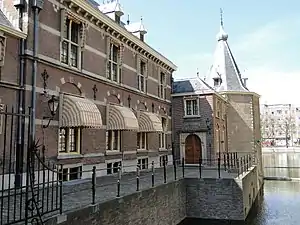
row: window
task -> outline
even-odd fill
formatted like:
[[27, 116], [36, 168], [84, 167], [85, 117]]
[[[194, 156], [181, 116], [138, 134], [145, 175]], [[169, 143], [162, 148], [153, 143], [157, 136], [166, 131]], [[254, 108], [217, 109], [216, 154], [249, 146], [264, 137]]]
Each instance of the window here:
[[145, 83], [146, 77], [146, 63], [144, 61], [140, 61], [140, 72], [138, 74], [138, 90], [143, 91], [141, 92], [145, 92], [146, 88], [146, 81]]
[[108, 79], [115, 82], [119, 82], [120, 67], [119, 66], [119, 54], [120, 50], [119, 46], [116, 45], [111, 43], [110, 46], [109, 58], [108, 67]]
[[160, 167], [164, 167], [163, 166], [164, 160], [167, 166], [168, 162], [168, 155], [162, 155], [164, 156], [160, 156]]
[[120, 24], [121, 20], [119, 15], [115, 14], [115, 22], [118, 24]]
[[59, 170], [60, 174], [59, 172], [59, 180], [66, 181], [68, 181], [80, 179], [82, 178], [82, 167], [80, 166], [78, 167], [73, 167], [67, 168], [63, 168], [62, 174], [61, 175], [61, 170]]
[[216, 78], [212, 79], [214, 80], [214, 86], [217, 86], [221, 85], [221, 78]]
[[119, 173], [118, 172], [118, 171], [122, 164], [121, 165], [121, 161], [116, 161], [118, 162], [111, 163], [107, 163], [107, 174]]
[[61, 48], [61, 62], [65, 64], [69, 65], [73, 67], [78, 67], [78, 62], [80, 50], [79, 49], [79, 36], [80, 24], [73, 21], [69, 19], [66, 19], [66, 30], [64, 31], [64, 35]]
[[106, 132], [107, 138], [107, 150], [111, 150], [118, 151], [120, 150], [120, 131], [118, 130], [110, 130]]
[[140, 40], [143, 41], [144, 41], [144, 34], [140, 34]]
[[221, 112], [221, 105], [219, 101], [217, 101], [217, 117], [220, 118]]
[[143, 132], [139, 132], [138, 134], [137, 132], [137, 148], [139, 149], [143, 149], [143, 150], [147, 149], [147, 133]]
[[199, 115], [199, 107], [198, 103], [199, 103], [198, 99], [186, 99], [185, 102], [185, 115], [188, 116], [194, 116]]
[[141, 170], [148, 169], [148, 158], [141, 158], [143, 159], [138, 159], [138, 166], [139, 166]]
[[79, 128], [60, 128], [59, 135], [59, 153], [80, 153], [81, 137], [81, 129]]
[[159, 134], [159, 148], [166, 149], [166, 134], [167, 122], [166, 118], [162, 118], [162, 122], [163, 132]]
[[159, 98], [166, 99], [166, 77], [164, 73], [162, 72], [160, 73], [159, 86], [159, 96], [158, 96]]

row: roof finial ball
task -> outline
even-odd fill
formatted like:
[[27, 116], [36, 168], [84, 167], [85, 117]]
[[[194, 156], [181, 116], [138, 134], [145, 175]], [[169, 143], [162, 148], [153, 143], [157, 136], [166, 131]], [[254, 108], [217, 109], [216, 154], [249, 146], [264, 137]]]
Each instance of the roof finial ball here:
[[223, 11], [221, 7], [220, 10], [220, 31], [217, 36], [218, 41], [227, 41], [228, 37], [228, 35], [224, 30], [223, 15]]

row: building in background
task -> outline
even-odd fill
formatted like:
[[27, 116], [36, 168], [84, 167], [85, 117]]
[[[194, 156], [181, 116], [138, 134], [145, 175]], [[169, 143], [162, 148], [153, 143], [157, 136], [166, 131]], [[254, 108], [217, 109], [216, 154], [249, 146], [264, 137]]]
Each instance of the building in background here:
[[298, 145], [300, 144], [300, 107], [295, 105], [289, 104], [265, 104], [261, 106], [261, 121], [263, 142], [263, 146], [286, 146], [286, 147]]
[[[137, 163], [141, 165], [141, 169], [147, 169], [153, 160], [158, 168], [162, 159], [172, 160], [171, 137], [171, 89], [172, 73], [176, 70], [176, 66], [169, 60], [146, 43], [146, 31], [142, 20], [135, 22], [127, 21], [123, 22], [124, 11], [118, 1], [111, 1], [100, 5], [93, 1], [79, 1], [67, 0], [61, 1], [45, 0], [39, 14], [37, 24], [34, 23], [33, 13], [29, 13], [29, 19], [23, 18], [24, 26], [28, 28], [28, 35], [22, 36], [27, 42], [24, 52], [24, 86], [18, 83], [19, 79], [18, 44], [16, 39], [7, 38], [5, 52], [10, 54], [5, 54], [5, 69], [1, 69], [0, 101], [8, 110], [13, 106], [18, 106], [16, 96], [19, 90], [26, 91], [25, 105], [30, 106], [32, 102], [32, 74], [36, 71], [36, 102], [37, 106], [35, 110], [35, 138], [45, 149], [45, 158], [52, 163], [64, 165], [63, 180], [69, 180], [82, 178], [86, 176], [81, 170], [89, 170], [96, 166], [98, 175], [104, 175], [117, 172], [118, 166], [122, 165], [124, 171], [135, 171]], [[19, 27], [16, 23], [16, 14], [10, 0], [2, 0], [2, 8], [5, 8], [6, 19], [12, 20], [8, 27]], [[37, 57], [34, 57], [34, 24], [39, 28]], [[59, 107], [50, 112], [48, 105], [50, 101], [55, 101]], [[33, 70], [36, 61], [38, 70]], [[31, 7], [28, 11], [32, 12]]]
[[[223, 22], [221, 18], [220, 31], [217, 36], [217, 44], [214, 56], [214, 61], [205, 80], [198, 79], [187, 79], [174, 82], [172, 98], [173, 103], [172, 107], [173, 115], [173, 136], [177, 154], [181, 157], [189, 155], [198, 155], [199, 147], [195, 144], [195, 140], [200, 139], [203, 152], [200, 157], [208, 156], [208, 158], [221, 151], [236, 152], [243, 154], [253, 153], [257, 161], [259, 178], [258, 182], [259, 190], [263, 182], [263, 177], [262, 162], [260, 120], [259, 95], [249, 91], [246, 85], [246, 79], [241, 78], [241, 74], [228, 43], [228, 35], [223, 28]], [[206, 120], [212, 125], [212, 134], [208, 134]], [[189, 144], [192, 139], [195, 135], [197, 136], [194, 140], [194, 145]], [[221, 141], [224, 141], [224, 148], [219, 148]], [[218, 135], [224, 131], [226, 135]], [[213, 149], [209, 149], [210, 141]]]

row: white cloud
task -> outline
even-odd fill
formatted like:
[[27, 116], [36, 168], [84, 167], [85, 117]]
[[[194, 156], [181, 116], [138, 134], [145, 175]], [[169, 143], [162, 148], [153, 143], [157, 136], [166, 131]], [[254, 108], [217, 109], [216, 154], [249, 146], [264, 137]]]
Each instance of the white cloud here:
[[[295, 28], [300, 26], [300, 18], [290, 17], [269, 23], [252, 32], [242, 35], [234, 40], [237, 40], [233, 43], [229, 40], [229, 44], [237, 61], [241, 71], [245, 71], [243, 76], [249, 78], [248, 83], [249, 89], [262, 95], [261, 103], [289, 103], [300, 104], [300, 100], [296, 96], [297, 87], [300, 82], [300, 67], [291, 69], [290, 63], [293, 59], [282, 55], [289, 55], [289, 49], [286, 49], [290, 40], [295, 39], [299, 32]], [[178, 61], [178, 71], [175, 75], [182, 77], [191, 76], [191, 74], [196, 74], [196, 68], [198, 67], [201, 75], [204, 75], [213, 61], [212, 59], [214, 51], [208, 53], [187, 55]]]

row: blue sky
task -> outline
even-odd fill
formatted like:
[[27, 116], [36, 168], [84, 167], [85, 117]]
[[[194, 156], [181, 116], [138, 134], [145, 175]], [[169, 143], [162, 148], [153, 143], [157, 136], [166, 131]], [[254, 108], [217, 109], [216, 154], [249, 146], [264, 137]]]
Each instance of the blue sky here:
[[216, 36], [219, 30], [220, 19], [219, 8], [223, 8], [225, 30], [229, 35], [228, 42], [244, 77], [248, 77], [248, 88], [262, 95], [261, 103], [289, 103], [300, 104], [300, 98], [295, 96], [300, 88], [300, 45], [298, 41], [300, 37], [300, 1], [294, 0], [289, 0], [288, 4], [283, 1], [266, 0], [262, 1], [254, 0], [250, 1], [224, 0], [205, 1], [195, 0], [184, 1], [160, 0], [119, 0], [125, 12], [123, 19], [126, 22], [128, 13], [132, 22], [137, 21], [143, 16], [144, 25], [148, 31], [146, 42], [176, 64], [179, 70], [174, 73], [174, 78], [195, 77], [198, 68], [200, 76], [204, 76], [211, 65], [216, 44]]

